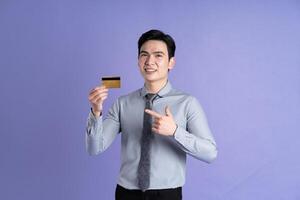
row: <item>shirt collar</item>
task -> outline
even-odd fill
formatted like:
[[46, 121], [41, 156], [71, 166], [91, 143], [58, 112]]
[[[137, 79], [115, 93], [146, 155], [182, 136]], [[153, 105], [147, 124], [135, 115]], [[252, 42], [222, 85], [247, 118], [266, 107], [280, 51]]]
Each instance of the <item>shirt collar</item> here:
[[[172, 87], [170, 81], [168, 80], [164, 87], [161, 89], [160, 90], [157, 94], [158, 94], [158, 96], [162, 97], [171, 91]], [[145, 84], [144, 87], [141, 89], [140, 94], [140, 95], [144, 97], [147, 93], [148, 93]]]

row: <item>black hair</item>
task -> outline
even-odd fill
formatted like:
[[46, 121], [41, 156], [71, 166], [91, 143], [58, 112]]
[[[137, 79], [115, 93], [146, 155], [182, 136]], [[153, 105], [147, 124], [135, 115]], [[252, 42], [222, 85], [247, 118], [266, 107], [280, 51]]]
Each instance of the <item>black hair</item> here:
[[162, 32], [163, 31], [157, 30], [152, 29], [142, 34], [138, 41], [138, 55], [140, 54], [140, 50], [142, 45], [146, 42], [150, 40], [156, 40], [163, 41], [167, 46], [168, 53], [169, 59], [170, 59], [175, 56], [175, 51], [176, 47], [174, 39], [169, 35]]

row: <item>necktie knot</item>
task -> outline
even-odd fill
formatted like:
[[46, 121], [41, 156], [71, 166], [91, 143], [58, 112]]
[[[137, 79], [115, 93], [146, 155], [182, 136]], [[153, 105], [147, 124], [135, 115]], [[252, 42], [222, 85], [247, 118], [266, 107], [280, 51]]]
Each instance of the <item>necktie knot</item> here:
[[156, 96], [157, 95], [153, 93], [149, 93], [145, 95], [146, 100], [152, 103], [152, 102]]

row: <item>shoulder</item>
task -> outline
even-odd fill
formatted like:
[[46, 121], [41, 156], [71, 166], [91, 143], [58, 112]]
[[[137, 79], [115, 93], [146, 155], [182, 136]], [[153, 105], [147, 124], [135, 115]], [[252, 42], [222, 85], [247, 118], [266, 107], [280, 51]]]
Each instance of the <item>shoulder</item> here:
[[179, 101], [184, 105], [185, 105], [187, 112], [190, 113], [198, 112], [203, 110], [202, 106], [199, 101], [198, 98], [191, 94], [177, 89], [172, 88], [172, 91], [170, 92], [170, 96], [176, 96]]
[[140, 90], [142, 89], [137, 89], [137, 90], [130, 92], [124, 95], [119, 96], [117, 99], [117, 101], [121, 103], [124, 102], [131, 100], [138, 99], [140, 96]]
[[189, 93], [185, 92], [184, 91], [173, 88], [172, 89], [169, 94], [171, 96], [177, 96], [181, 98], [185, 101], [191, 103], [191, 102], [195, 102], [196, 101], [197, 103], [197, 98]]

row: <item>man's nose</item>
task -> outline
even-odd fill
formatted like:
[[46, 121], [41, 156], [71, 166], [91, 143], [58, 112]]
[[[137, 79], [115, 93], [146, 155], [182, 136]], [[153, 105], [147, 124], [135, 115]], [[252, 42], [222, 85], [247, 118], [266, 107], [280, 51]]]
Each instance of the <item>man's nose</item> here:
[[155, 63], [154, 58], [154, 56], [153, 55], [149, 55], [146, 60], [146, 64], [150, 65]]

